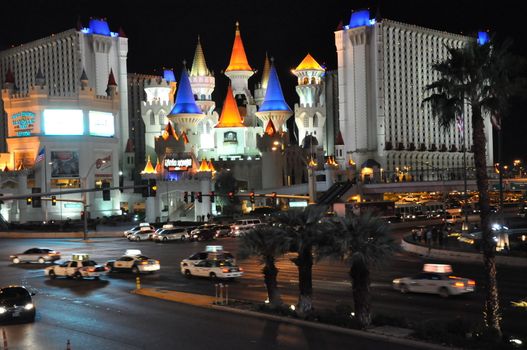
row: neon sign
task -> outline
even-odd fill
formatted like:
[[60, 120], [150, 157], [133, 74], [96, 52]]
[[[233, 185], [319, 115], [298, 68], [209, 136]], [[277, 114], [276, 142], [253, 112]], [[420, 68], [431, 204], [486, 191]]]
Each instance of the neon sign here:
[[16, 136], [24, 137], [25, 136], [30, 136], [33, 130], [35, 121], [35, 113], [27, 111], [23, 111], [12, 115], [11, 120]]
[[177, 159], [171, 158], [165, 158], [164, 163], [164, 167], [168, 169], [170, 171], [186, 171], [192, 167], [192, 158]]

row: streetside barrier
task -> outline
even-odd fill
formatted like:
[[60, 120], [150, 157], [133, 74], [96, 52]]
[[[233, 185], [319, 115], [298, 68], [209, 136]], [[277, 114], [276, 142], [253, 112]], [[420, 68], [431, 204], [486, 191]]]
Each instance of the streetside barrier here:
[[[425, 257], [457, 261], [483, 263], [483, 257], [482, 253], [475, 253], [456, 251], [442, 249], [432, 248], [411, 243], [402, 238], [401, 247], [404, 251], [420, 255]], [[517, 267], [527, 267], [527, 258], [519, 257], [496, 255], [496, 264]]]
[[2, 328], [3, 344], [3, 350], [8, 350], [8, 343], [6, 333], [4, 328]]
[[141, 288], [141, 283], [139, 275], [137, 278], [136, 276], [136, 290], [140, 290]]
[[71, 344], [69, 339], [68, 338], [66, 346], [66, 350], [71, 350]]
[[214, 304], [219, 305], [228, 305], [229, 299], [228, 295], [229, 285], [220, 283], [219, 284], [215, 284], [215, 297]]

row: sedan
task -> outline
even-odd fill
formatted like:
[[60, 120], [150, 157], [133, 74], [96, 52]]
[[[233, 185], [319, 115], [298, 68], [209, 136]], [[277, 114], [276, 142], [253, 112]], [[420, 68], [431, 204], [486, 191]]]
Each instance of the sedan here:
[[397, 278], [393, 280], [393, 288], [400, 291], [402, 293], [414, 292], [419, 293], [426, 293], [437, 294], [445, 298], [451, 295], [457, 295], [472, 292], [474, 292], [476, 284], [474, 280], [449, 275], [448, 273], [423, 272], [412, 277]]
[[164, 229], [160, 231], [155, 233], [152, 237], [153, 240], [157, 242], [164, 242], [172, 240], [177, 240], [184, 241], [188, 239], [189, 238], [189, 234], [188, 234], [186, 229], [184, 228], [174, 228], [172, 229]]
[[185, 277], [190, 278], [193, 276], [208, 277], [213, 280], [218, 279], [231, 279], [237, 278], [243, 276], [243, 269], [233, 264], [232, 262], [223, 260], [203, 260], [196, 264], [190, 264], [183, 262], [181, 264], [181, 273], [185, 275]]
[[36, 311], [32, 300], [32, 296], [35, 293], [30, 293], [25, 287], [19, 286], [10, 286], [0, 289], [0, 321], [9, 321], [24, 320], [30, 322], [34, 322]]
[[48, 262], [53, 262], [61, 258], [60, 252], [58, 252], [52, 249], [46, 248], [32, 248], [27, 250], [20, 254], [12, 255], [10, 256], [10, 260], [15, 264], [23, 262], [27, 262], [27, 263], [31, 262], [38, 263], [42, 264]]
[[127, 236], [127, 239], [130, 241], [138, 241], [149, 240], [155, 232], [156, 231], [148, 229], [144, 230], [144, 229], [135, 232]]
[[121, 271], [131, 272], [135, 274], [147, 272], [152, 273], [160, 270], [160, 264], [159, 260], [151, 259], [143, 255], [139, 252], [138, 254], [126, 254], [120, 258], [115, 260], [111, 260], [106, 263], [106, 267], [112, 272], [116, 272]]

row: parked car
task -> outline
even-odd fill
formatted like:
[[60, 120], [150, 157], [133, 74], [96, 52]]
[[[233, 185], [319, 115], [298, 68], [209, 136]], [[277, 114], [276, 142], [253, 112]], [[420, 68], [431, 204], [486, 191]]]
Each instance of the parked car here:
[[157, 242], [164, 242], [172, 240], [177, 240], [184, 241], [190, 238], [190, 235], [188, 234], [186, 229], [181, 227], [177, 227], [175, 228], [167, 229], [163, 229], [158, 232], [154, 233], [152, 236], [152, 240], [156, 241]]
[[198, 252], [193, 254], [186, 259], [182, 260], [181, 264], [195, 264], [201, 261], [206, 260], [224, 260], [229, 261], [235, 264], [235, 258], [230, 252], [223, 250], [223, 246], [219, 245], [211, 245], [206, 247], [205, 251]]
[[474, 280], [466, 278], [458, 277], [451, 275], [452, 271], [450, 265], [434, 264], [425, 264], [423, 272], [411, 277], [398, 278], [393, 280], [393, 288], [400, 291], [402, 293], [414, 292], [419, 293], [426, 293], [437, 294], [445, 298], [451, 295], [457, 295], [467, 293], [474, 292], [476, 285]]
[[129, 235], [137, 232], [141, 230], [154, 230], [155, 228], [151, 225], [147, 223], [142, 223], [138, 226], [136, 226], [129, 230], [124, 231], [124, 237], [128, 237]]
[[194, 230], [193, 230], [191, 234], [191, 239], [193, 240], [200, 241], [204, 241], [213, 240], [215, 236], [215, 232], [213, 228], [199, 228]]
[[151, 238], [155, 232], [154, 230], [150, 229], [144, 229], [137, 231], [127, 236], [128, 241], [140, 241], [147, 240], [151, 239]]
[[151, 273], [160, 270], [160, 264], [159, 260], [151, 259], [141, 254], [141, 250], [137, 250], [127, 250], [124, 255], [120, 258], [115, 260], [110, 260], [106, 262], [106, 266], [109, 270], [111, 272], [125, 271], [134, 273], [135, 274], [146, 272], [150, 272]]
[[59, 265], [52, 266], [45, 268], [45, 273], [50, 279], [54, 279], [57, 277], [66, 277], [73, 278], [78, 280], [89, 277], [96, 279], [100, 279], [100, 276], [106, 274], [109, 270], [103, 265], [98, 265], [95, 261], [91, 260], [68, 260]]
[[242, 220], [237, 220], [231, 227], [231, 234], [236, 237], [241, 235], [244, 232], [255, 227], [257, 225], [262, 224], [262, 223], [260, 219], [240, 219]]
[[49, 248], [32, 248], [27, 250], [20, 254], [12, 255], [10, 256], [10, 260], [15, 264], [26, 262], [27, 263], [31, 262], [38, 263], [42, 264], [48, 262], [53, 262], [61, 258], [60, 252], [54, 250]]
[[32, 322], [34, 321], [36, 313], [36, 309], [32, 299], [34, 293], [30, 293], [25, 287], [17, 285], [5, 287], [0, 289], [0, 322], [22, 320]]
[[196, 264], [189, 264], [183, 261], [181, 263], [181, 273], [185, 275], [185, 277], [190, 278], [193, 276], [208, 277], [214, 280], [217, 279], [232, 279], [240, 277], [243, 275], [243, 269], [237, 266], [230, 261], [222, 260], [203, 260]]
[[231, 234], [231, 227], [228, 225], [218, 225], [214, 227], [215, 233], [215, 237], [218, 238], [225, 237], [229, 237]]

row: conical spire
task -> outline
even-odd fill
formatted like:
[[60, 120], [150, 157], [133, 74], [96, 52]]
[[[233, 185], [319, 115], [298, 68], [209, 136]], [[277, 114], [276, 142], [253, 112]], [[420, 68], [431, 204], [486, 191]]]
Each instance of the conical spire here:
[[310, 70], [321, 71], [325, 71], [325, 69], [320, 66], [320, 64], [308, 53], [301, 63], [298, 65], [294, 71]]
[[245, 127], [242, 120], [233, 94], [232, 88], [229, 84], [221, 115], [218, 124], [214, 127], [218, 128], [237, 127]]
[[171, 136], [175, 138], [177, 140], [179, 140], [179, 138], [172, 125], [170, 121], [169, 121], [166, 126], [162, 133], [162, 137], [165, 141], [166, 140]]
[[226, 72], [231, 71], [252, 71], [252, 69], [248, 63], [241, 36], [239, 28], [239, 24], [240, 23], [236, 22], [236, 27], [235, 38], [233, 48], [229, 65], [226, 69]]
[[128, 138], [127, 145], [126, 143], [125, 153], [134, 153], [135, 151], [135, 147], [133, 142], [131, 138]]
[[5, 83], [10, 83], [14, 84], [15, 82], [15, 80], [13, 72], [12, 72], [10, 67], [9, 66], [5, 76]]
[[81, 83], [83, 81], [88, 81], [88, 78], [85, 70], [83, 67], [82, 73], [80, 79]]
[[285, 101], [283, 95], [281, 87], [274, 64], [273, 64], [270, 71], [269, 76], [269, 80], [264, 101], [258, 112], [275, 111], [286, 111], [291, 112], [290, 108]]
[[35, 77], [35, 81], [36, 85], [43, 86], [45, 85], [45, 78], [43, 73], [42, 72], [41, 68], [39, 67], [38, 71]]
[[206, 63], [204, 55], [200, 41], [200, 37], [198, 35], [198, 38], [197, 45], [190, 75], [191, 77], [198, 76], [209, 76], [211, 75], [206, 65]]
[[216, 171], [214, 166], [213, 165], [211, 160], [209, 160], [208, 165], [209, 170], [213, 173], [217, 172]]
[[148, 155], [147, 162], [144, 169], [141, 173], [144, 174], [155, 174], [156, 172], [151, 162], [150, 157]]
[[206, 159], [202, 159], [200, 166], [198, 170], [198, 172], [209, 172], [211, 171], [208, 166], [208, 161], [207, 163]]
[[113, 72], [113, 68], [112, 70], [111, 68], [108, 80], [108, 84], [106, 85], [111, 86], [117, 86]]
[[183, 66], [182, 72], [178, 86], [176, 97], [176, 101], [169, 115], [186, 114], [202, 114], [201, 109], [197, 105], [194, 98], [191, 86], [188, 75], [187, 69]]
[[266, 54], [263, 70], [262, 76], [261, 85], [263, 89], [266, 89], [268, 84], [270, 69], [270, 61], [268, 57], [267, 52]]
[[337, 137], [335, 141], [335, 146], [340, 146], [344, 145], [344, 142], [341, 131], [339, 130]]
[[269, 121], [266, 127], [265, 132], [266, 134], [270, 136], [274, 136], [276, 132], [276, 128], [275, 128], [274, 124], [270, 118]]

